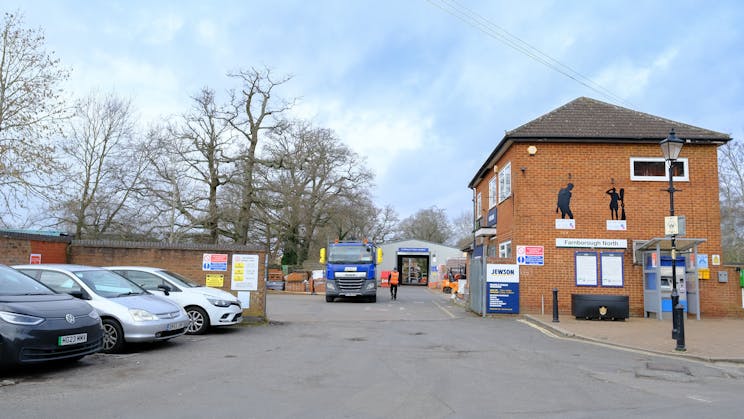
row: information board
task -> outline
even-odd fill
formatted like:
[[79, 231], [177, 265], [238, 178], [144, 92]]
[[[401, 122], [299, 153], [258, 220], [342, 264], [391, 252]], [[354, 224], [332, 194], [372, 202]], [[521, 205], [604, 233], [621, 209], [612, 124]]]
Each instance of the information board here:
[[519, 314], [519, 265], [513, 264], [487, 264], [486, 298], [486, 313]]

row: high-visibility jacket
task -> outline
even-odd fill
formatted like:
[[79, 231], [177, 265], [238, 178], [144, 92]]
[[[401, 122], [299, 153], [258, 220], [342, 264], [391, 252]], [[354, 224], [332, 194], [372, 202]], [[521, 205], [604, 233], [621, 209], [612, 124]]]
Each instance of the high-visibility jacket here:
[[389, 281], [391, 285], [397, 285], [399, 281], [399, 272], [395, 271], [392, 271], [390, 275], [390, 279]]

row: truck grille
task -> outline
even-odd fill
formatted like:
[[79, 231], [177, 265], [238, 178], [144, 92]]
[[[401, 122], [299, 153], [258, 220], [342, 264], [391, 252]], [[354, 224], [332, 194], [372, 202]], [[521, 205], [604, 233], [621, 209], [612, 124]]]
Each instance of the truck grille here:
[[338, 288], [340, 292], [361, 292], [362, 286], [364, 282], [364, 278], [337, 278], [336, 281]]

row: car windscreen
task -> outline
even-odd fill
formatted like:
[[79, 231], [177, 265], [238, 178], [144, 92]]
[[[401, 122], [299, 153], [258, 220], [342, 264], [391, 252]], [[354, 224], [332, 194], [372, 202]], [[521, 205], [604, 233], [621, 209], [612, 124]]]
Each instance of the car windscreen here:
[[343, 245], [329, 246], [328, 262], [333, 263], [347, 263], [351, 264], [362, 263], [371, 263], [373, 260], [373, 254], [372, 247], [367, 245], [363, 245]]
[[161, 274], [167, 277], [178, 285], [187, 288], [192, 288], [199, 287], [202, 286], [185, 277], [177, 273], [169, 271], [160, 271]]
[[98, 270], [86, 270], [73, 272], [79, 278], [98, 295], [107, 298], [112, 298], [125, 296], [147, 294], [145, 290], [122, 276], [110, 271], [102, 269]]
[[0, 295], [32, 295], [55, 294], [52, 290], [28, 276], [13, 269], [6, 266], [0, 266]]

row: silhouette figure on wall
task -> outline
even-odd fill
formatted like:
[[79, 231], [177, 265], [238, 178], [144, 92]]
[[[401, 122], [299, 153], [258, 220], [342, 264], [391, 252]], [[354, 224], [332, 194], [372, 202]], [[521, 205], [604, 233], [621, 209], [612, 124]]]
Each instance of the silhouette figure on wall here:
[[610, 201], [609, 206], [612, 220], [619, 220], [618, 212], [620, 196], [617, 192], [614, 186], [605, 192], [610, 196]]
[[570, 220], [574, 218], [572, 213], [570, 209], [570, 200], [572, 195], [571, 191], [573, 188], [573, 183], [568, 183], [565, 188], [561, 188], [558, 194], [556, 213], [560, 210], [562, 219], [566, 218], [567, 215]]
[[624, 199], [624, 188], [619, 189], [619, 198], [621, 206], [621, 220], [626, 220], [625, 206]]

